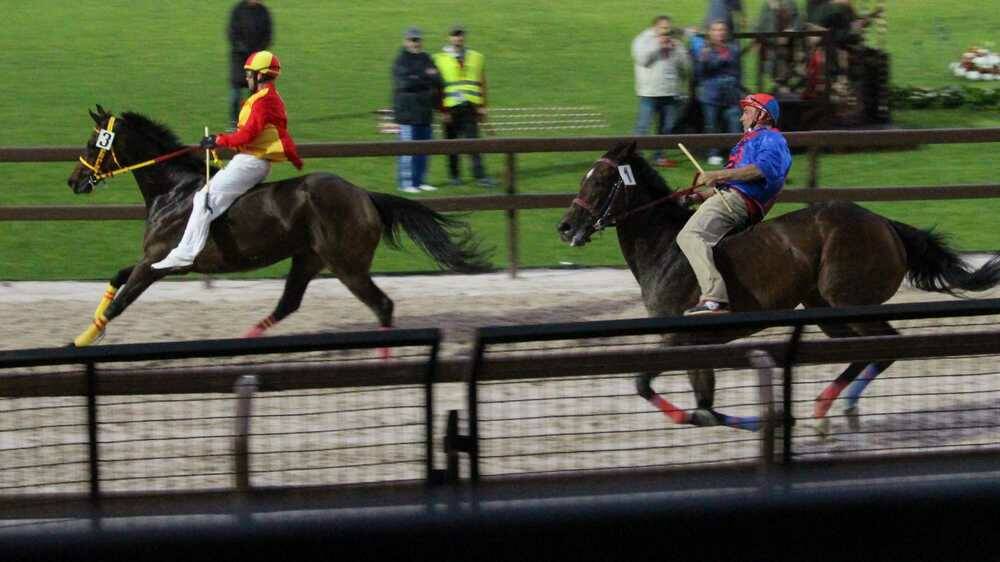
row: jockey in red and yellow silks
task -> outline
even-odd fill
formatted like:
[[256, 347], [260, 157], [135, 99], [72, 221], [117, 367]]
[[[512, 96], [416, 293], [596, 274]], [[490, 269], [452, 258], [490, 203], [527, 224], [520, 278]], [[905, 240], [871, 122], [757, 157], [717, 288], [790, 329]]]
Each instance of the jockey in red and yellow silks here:
[[178, 245], [161, 260], [151, 265], [153, 269], [170, 270], [190, 267], [207, 242], [211, 222], [224, 213], [237, 198], [263, 180], [267, 175], [273, 162], [289, 161], [299, 169], [303, 166], [295, 145], [288, 132], [285, 106], [273, 83], [280, 74], [281, 67], [278, 58], [267, 50], [250, 54], [244, 66], [246, 78], [251, 94], [241, 108], [237, 130], [231, 134], [210, 135], [201, 140], [200, 147], [208, 149], [220, 146], [234, 148], [238, 152], [229, 163], [213, 177], [206, 186], [195, 194], [192, 211]]

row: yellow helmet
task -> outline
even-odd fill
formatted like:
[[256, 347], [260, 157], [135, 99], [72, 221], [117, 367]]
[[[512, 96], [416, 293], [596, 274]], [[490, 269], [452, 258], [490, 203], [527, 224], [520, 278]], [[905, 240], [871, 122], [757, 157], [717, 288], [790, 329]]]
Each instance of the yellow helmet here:
[[254, 71], [264, 75], [268, 75], [274, 77], [278, 77], [281, 69], [278, 57], [269, 51], [257, 51], [248, 57], [244, 65], [244, 69]]

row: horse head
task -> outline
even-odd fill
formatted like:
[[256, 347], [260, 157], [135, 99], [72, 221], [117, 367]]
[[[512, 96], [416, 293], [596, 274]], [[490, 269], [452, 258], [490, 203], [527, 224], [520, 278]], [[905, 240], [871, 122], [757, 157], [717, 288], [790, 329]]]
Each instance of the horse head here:
[[630, 198], [630, 192], [634, 190], [637, 184], [633, 170], [632, 162], [641, 157], [637, 154], [635, 141], [619, 143], [597, 160], [581, 180], [579, 192], [557, 227], [561, 239], [573, 246], [581, 246], [586, 244], [594, 233], [614, 224], [616, 218], [627, 210]]
[[118, 119], [111, 113], [98, 104], [95, 111], [87, 110], [95, 124], [94, 130], [87, 142], [82, 155], [67, 181], [70, 188], [77, 194], [90, 193], [106, 176], [116, 166], [117, 158], [114, 144]]

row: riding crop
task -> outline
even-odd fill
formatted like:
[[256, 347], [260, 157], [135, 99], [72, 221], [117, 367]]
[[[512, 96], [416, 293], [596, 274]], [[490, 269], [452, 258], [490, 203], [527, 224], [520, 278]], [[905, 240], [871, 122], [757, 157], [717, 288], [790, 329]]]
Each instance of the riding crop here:
[[[678, 143], [679, 148], [686, 156], [695, 167], [698, 171], [700, 175], [704, 175], [705, 173], [703, 169], [694, 157], [682, 143]], [[732, 208], [726, 200], [723, 197], [722, 200], [728, 210], [732, 213], [734, 212]], [[718, 188], [713, 188], [716, 192], [716, 194], [720, 194]]]

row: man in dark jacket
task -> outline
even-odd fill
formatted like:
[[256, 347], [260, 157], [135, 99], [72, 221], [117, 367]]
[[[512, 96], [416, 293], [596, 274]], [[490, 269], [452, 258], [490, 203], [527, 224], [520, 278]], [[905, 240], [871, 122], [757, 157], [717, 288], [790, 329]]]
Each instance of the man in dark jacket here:
[[[404, 43], [393, 65], [393, 105], [395, 120], [399, 127], [400, 141], [429, 140], [432, 136], [432, 124], [434, 108], [439, 105], [443, 84], [441, 75], [431, 57], [422, 50], [422, 35], [419, 29], [411, 26], [404, 34]], [[424, 181], [427, 168], [427, 155], [403, 155], [398, 158], [398, 190], [409, 193], [418, 193], [422, 191], [433, 191], [437, 189]]]
[[244, 63], [252, 53], [265, 50], [269, 47], [272, 41], [272, 22], [269, 11], [260, 0], [241, 0], [232, 8], [228, 28], [228, 37], [230, 44], [230, 109], [231, 127], [235, 131], [242, 102], [242, 91], [247, 87], [244, 68]]

